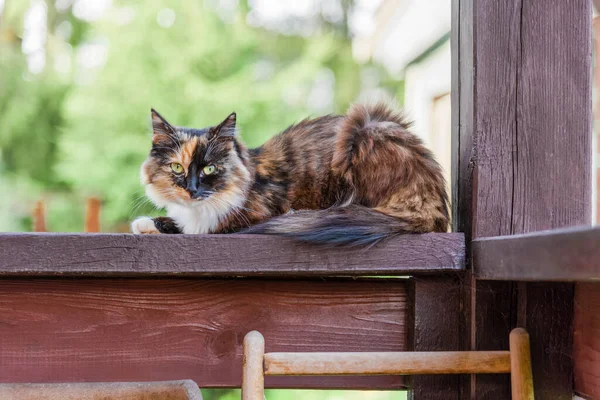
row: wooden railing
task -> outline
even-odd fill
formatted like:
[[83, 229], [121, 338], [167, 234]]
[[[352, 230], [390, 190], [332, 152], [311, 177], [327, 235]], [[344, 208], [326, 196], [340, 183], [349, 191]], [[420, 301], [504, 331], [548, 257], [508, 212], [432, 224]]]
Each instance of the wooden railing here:
[[[400, 236], [369, 250], [321, 249], [274, 237], [221, 235], [35, 234], [0, 234], [0, 314], [6, 323], [0, 325], [2, 349], [0, 382], [91, 382], [193, 379], [200, 387], [240, 387], [242, 339], [248, 331], [260, 329], [269, 340], [269, 351], [426, 351], [441, 346], [446, 350], [458, 350], [459, 275], [464, 271], [464, 236], [458, 233]], [[267, 380], [268, 387], [410, 389], [419, 386], [419, 377], [412, 380], [397, 376], [329, 377], [272, 377]], [[453, 385], [458, 385], [457, 377], [432, 377]], [[448, 328], [457, 335], [448, 335]]]

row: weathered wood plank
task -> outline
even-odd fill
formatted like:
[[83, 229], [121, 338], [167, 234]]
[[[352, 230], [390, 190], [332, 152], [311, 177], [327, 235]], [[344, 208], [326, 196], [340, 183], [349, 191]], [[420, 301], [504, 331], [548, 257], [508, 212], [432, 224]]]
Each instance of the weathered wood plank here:
[[[519, 233], [591, 223], [591, 143], [592, 121], [591, 43], [591, 2], [584, 0], [565, 2], [537, 2], [521, 0], [520, 40], [521, 44], [520, 75], [517, 97], [517, 130], [514, 165], [514, 187], [511, 219], [514, 233]], [[573, 388], [572, 330], [574, 288], [571, 284], [527, 284], [527, 328], [531, 338], [534, 381], [537, 399], [571, 400]]]
[[472, 244], [473, 254], [473, 268], [478, 279], [529, 281], [600, 281], [600, 227], [563, 229], [526, 234], [475, 239]]
[[[460, 48], [454, 51], [460, 71], [453, 84], [459, 111], [455, 116], [454, 131], [457, 155], [454, 177], [459, 180], [454, 198], [455, 227], [465, 231], [467, 239], [521, 233], [590, 223], [591, 207], [590, 153], [591, 131], [591, 57], [590, 2], [583, 0], [567, 2], [459, 0], [459, 10], [452, 27], [460, 27], [459, 38]], [[464, 339], [472, 350], [497, 350], [505, 347], [508, 331], [519, 321], [530, 331], [533, 354], [535, 387], [551, 387], [551, 391], [536, 393], [536, 399], [571, 399], [571, 375], [565, 372], [572, 367], [569, 355], [573, 291], [568, 285], [517, 286], [509, 282], [475, 281], [473, 275], [466, 282], [464, 301], [467, 323]], [[508, 381], [500, 377], [477, 376], [475, 381], [467, 383], [466, 398], [503, 399], [510, 397]], [[547, 318], [539, 313], [527, 314], [527, 307], [535, 307], [551, 314], [562, 312], [561, 318]], [[548, 361], [546, 366], [536, 364], [541, 360]]]
[[[454, 351], [460, 349], [460, 298], [461, 286], [458, 279], [445, 277], [432, 277], [428, 278], [413, 278], [409, 287], [409, 297], [412, 310], [408, 334], [408, 348], [412, 351]], [[409, 392], [409, 399], [454, 400], [460, 398], [460, 379], [458, 375], [435, 376], [418, 375], [412, 377]]]
[[578, 283], [575, 289], [575, 308], [573, 358], [574, 356], [574, 374], [575, 390], [578, 394], [587, 399], [596, 399], [600, 398], [600, 289], [600, 283]]
[[[516, 52], [516, 44], [511, 40], [509, 27], [514, 13], [509, 2], [497, 2], [481, 0], [454, 0], [459, 9], [453, 16], [452, 31], [458, 31], [458, 45], [453, 47], [453, 58], [457, 64], [458, 72], [452, 83], [455, 113], [453, 127], [453, 176], [454, 180], [453, 203], [453, 230], [465, 232], [467, 240], [467, 260], [470, 260], [470, 239], [475, 237], [511, 233], [505, 218], [502, 214], [502, 207], [510, 207], [512, 184], [510, 175], [512, 160], [511, 144], [514, 133], [515, 106], [509, 106], [514, 97], [516, 82], [516, 68], [508, 61]], [[512, 285], [508, 283], [497, 283], [477, 282], [473, 274], [468, 272], [463, 283], [460, 345], [462, 350], [499, 350], [507, 348], [511, 322]], [[474, 375], [461, 377], [461, 399], [483, 399], [490, 400], [510, 398], [509, 378], [505, 376], [491, 376]]]
[[5, 400], [123, 400], [146, 400], [153, 399], [176, 400], [202, 400], [201, 392], [197, 385], [191, 380], [180, 380], [182, 381], [125, 383], [72, 383], [50, 384], [0, 384], [0, 399]]
[[[260, 329], [267, 340], [267, 351], [406, 351], [406, 280], [299, 280], [291, 281], [246, 279], [224, 280], [158, 279], [151, 280], [131, 279], [29, 279], [25, 280], [5, 279], [0, 281], [0, 382], [90, 382], [192, 379], [202, 387], [239, 387], [241, 383], [242, 339], [248, 331]], [[267, 387], [404, 388], [402, 377], [396, 376], [374, 377], [271, 377], [266, 380]]]
[[269, 236], [243, 235], [146, 235], [116, 234], [0, 234], [0, 275], [35, 275], [39, 276], [74, 275], [105, 276], [138, 276], [143, 274], [190, 276], [273, 276], [394, 275], [405, 275], [438, 272], [455, 272], [464, 269], [464, 235], [452, 233], [438, 234], [406, 235], [400, 236], [367, 250], [327, 249], [300, 244], [289, 240]]

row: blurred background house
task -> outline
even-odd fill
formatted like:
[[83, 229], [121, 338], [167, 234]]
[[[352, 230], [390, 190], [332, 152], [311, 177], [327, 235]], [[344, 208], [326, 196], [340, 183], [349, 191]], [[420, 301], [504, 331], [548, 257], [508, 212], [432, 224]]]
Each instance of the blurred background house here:
[[375, 27], [370, 35], [356, 38], [353, 44], [353, 54], [358, 61], [372, 60], [382, 65], [391, 73], [403, 82], [402, 103], [407, 114], [414, 122], [413, 129], [436, 154], [445, 172], [447, 182], [450, 182], [451, 128], [451, 104], [450, 100], [451, 78], [450, 24], [451, 20], [451, 0], [384, 0], [377, 9], [375, 16]]

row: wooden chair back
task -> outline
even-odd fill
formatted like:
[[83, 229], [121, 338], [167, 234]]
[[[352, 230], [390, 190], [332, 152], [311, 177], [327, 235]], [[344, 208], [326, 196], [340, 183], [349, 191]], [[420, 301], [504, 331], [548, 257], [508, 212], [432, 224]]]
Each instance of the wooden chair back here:
[[529, 335], [523, 328], [516, 328], [510, 334], [510, 351], [420, 352], [325, 352], [265, 353], [265, 343], [263, 335], [257, 331], [250, 332], [244, 337], [243, 352], [242, 400], [264, 400], [264, 376], [305, 375], [421, 375], [440, 374], [488, 374], [511, 373], [512, 400], [533, 400], [534, 396], [530, 352]]

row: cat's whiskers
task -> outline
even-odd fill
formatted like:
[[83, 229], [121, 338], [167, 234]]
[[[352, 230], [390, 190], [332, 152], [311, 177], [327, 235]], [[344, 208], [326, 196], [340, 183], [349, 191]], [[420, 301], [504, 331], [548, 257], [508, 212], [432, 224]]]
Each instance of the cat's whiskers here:
[[151, 201], [143, 194], [130, 202], [132, 207], [132, 209], [130, 213], [130, 217], [137, 213], [138, 210], [143, 206], [149, 203], [151, 204]]
[[251, 224], [248, 218], [238, 209], [232, 209], [230, 214], [226, 217], [232, 217], [240, 223], [240, 226], [244, 226], [249, 227]]
[[[251, 223], [247, 217], [240, 211], [243, 210], [251, 211], [246, 208], [240, 205], [236, 205], [226, 200], [219, 198], [215, 196], [211, 196], [208, 200], [215, 200], [220, 202], [224, 204], [229, 207], [230, 207], [228, 211], [240, 222], [244, 224], [249, 227]], [[241, 217], [241, 222], [240, 220]]]

